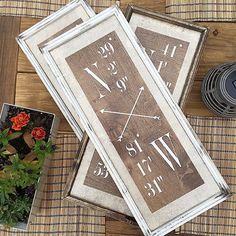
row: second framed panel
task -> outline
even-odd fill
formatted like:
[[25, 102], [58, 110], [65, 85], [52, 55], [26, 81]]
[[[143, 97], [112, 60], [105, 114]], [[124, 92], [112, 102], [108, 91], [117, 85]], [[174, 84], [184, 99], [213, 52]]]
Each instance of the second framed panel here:
[[183, 108], [188, 94], [191, 88], [197, 68], [200, 57], [207, 35], [207, 28], [199, 26], [195, 24], [144, 9], [133, 6], [128, 6], [126, 13], [126, 17], [129, 23], [151, 60], [172, 94], [176, 102]]

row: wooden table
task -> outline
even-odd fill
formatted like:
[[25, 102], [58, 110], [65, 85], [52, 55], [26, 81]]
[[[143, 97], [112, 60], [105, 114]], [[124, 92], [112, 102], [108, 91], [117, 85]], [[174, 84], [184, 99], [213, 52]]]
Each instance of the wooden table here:
[[[24, 106], [44, 110], [55, 113], [61, 118], [60, 131], [71, 131], [70, 127], [66, 121], [32, 67], [22, 52], [18, 47], [16, 43], [15, 38], [18, 34], [38, 22], [39, 20], [31, 18], [7, 17], [2, 16], [0, 19], [0, 28], [1, 32], [0, 37], [0, 107], [3, 102], [14, 103]], [[200, 88], [203, 77], [208, 70], [215, 65], [226, 62], [236, 61], [236, 43], [235, 39], [236, 31], [236, 24], [232, 23], [223, 23], [203, 22], [199, 24], [209, 27], [209, 36], [202, 56], [197, 74], [195, 79], [194, 84], [184, 111], [185, 115], [210, 116], [215, 116], [205, 106], [201, 101], [200, 92]], [[107, 218], [106, 223], [106, 231], [108, 236], [121, 235], [143, 235], [137, 227], [133, 226]], [[158, 11], [165, 12], [165, 0], [120, 0], [122, 11], [126, 8], [128, 3], [132, 3], [144, 7]]]

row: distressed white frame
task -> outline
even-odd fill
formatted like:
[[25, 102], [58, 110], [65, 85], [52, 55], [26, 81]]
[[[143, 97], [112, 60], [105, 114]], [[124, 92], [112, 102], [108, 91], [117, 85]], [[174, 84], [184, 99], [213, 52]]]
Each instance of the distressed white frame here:
[[[24, 32], [19, 35], [16, 39], [19, 45], [33, 66], [44, 84], [53, 98], [57, 105], [60, 109], [70, 125], [80, 140], [82, 139], [83, 131], [84, 131], [79, 119], [79, 117], [74, 117], [70, 110], [67, 106], [68, 101], [63, 101], [66, 99], [62, 97], [62, 92], [57, 90], [54, 85], [52, 81], [56, 82], [55, 78], [45, 72], [46, 65], [48, 70], [49, 68], [45, 60], [45, 65], [40, 64], [37, 55], [35, 55], [27, 43], [27, 40], [33, 36], [38, 33], [46, 30], [53, 23], [55, 23], [63, 17], [64, 17], [74, 10], [81, 6], [88, 15], [90, 17], [94, 17], [95, 13], [88, 3], [84, 0], [74, 0], [51, 15], [47, 17]], [[56, 34], [59, 30], [53, 33]], [[78, 18], [80, 17], [78, 14]]]
[[[120, 10], [115, 5], [99, 14], [70, 32], [71, 33], [64, 34], [48, 43], [42, 50], [45, 57], [56, 76], [65, 94], [72, 103], [75, 109], [80, 115], [82, 124], [90, 137], [103, 161], [106, 165], [108, 170], [124, 198], [144, 234], [149, 236], [160, 235], [158, 236], [164, 235], [190, 220], [200, 214], [219, 203], [225, 200], [230, 194], [229, 188], [213, 163], [197, 136], [194, 132], [181, 110], [173, 99], [170, 93], [148, 57], [142, 48], [142, 47]], [[97, 26], [100, 23], [112, 17], [115, 17], [119, 23], [132, 44], [135, 50], [152, 77], [154, 82], [173, 111], [175, 117], [178, 121], [184, 132], [194, 146], [195, 150], [201, 158], [209, 173], [213, 178], [218, 189], [218, 193], [200, 204], [196, 205], [190, 210], [181, 214], [157, 228], [153, 230], [151, 230], [137, 206], [125, 184], [119, 174], [108, 154], [108, 150], [105, 148], [106, 144], [99, 139], [86, 115], [83, 110], [82, 104], [79, 104], [73, 92], [73, 88], [69, 86], [61, 71], [51, 53], [55, 49], [79, 35], [83, 34], [90, 29]]]

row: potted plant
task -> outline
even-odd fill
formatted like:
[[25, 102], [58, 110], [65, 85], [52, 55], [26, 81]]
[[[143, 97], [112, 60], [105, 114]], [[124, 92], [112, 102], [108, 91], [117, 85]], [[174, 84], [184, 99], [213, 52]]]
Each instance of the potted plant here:
[[39, 178], [44, 170], [44, 176], [47, 171], [46, 158], [50, 156], [54, 151], [55, 147], [52, 143], [51, 137], [58, 125], [58, 121], [54, 114], [16, 106], [7, 104], [4, 103], [0, 118], [1, 122], [0, 127], [0, 223], [7, 227], [14, 227], [22, 229], [27, 229], [28, 224], [32, 221], [33, 214], [31, 213], [36, 211], [38, 206], [39, 206], [40, 194], [39, 188], [43, 188], [45, 178]]

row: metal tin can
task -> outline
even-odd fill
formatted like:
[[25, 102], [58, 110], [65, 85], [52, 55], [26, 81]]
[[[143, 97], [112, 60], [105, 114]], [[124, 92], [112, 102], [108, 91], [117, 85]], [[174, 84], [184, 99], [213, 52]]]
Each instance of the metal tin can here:
[[201, 92], [202, 92], [202, 100], [210, 110], [221, 116], [226, 117], [236, 117], [236, 63], [225, 63], [227, 64], [222, 64], [215, 67], [208, 72], [203, 80]]

